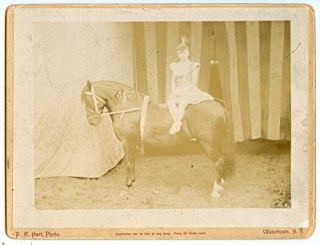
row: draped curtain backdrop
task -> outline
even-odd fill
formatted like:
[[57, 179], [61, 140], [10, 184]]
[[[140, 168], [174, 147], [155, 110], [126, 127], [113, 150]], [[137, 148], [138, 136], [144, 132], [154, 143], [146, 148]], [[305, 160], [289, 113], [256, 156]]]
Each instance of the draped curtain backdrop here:
[[224, 100], [233, 124], [234, 137], [236, 141], [261, 138], [272, 140], [290, 140], [290, 21], [271, 21], [259, 22], [253, 21], [251, 22], [154, 22], [132, 23], [133, 33], [133, 59], [134, 85], [140, 92], [149, 94], [153, 101], [163, 103], [170, 92], [171, 73], [168, 69], [170, 63], [177, 61], [176, 48], [180, 41], [180, 37], [183, 35], [188, 36], [191, 60], [200, 62], [201, 66], [199, 85], [201, 89], [216, 97]]

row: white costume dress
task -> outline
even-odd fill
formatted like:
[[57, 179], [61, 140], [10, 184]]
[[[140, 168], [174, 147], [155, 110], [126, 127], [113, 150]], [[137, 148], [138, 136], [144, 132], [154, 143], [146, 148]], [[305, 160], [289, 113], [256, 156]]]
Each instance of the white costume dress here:
[[170, 134], [177, 133], [180, 129], [182, 119], [184, 115], [185, 107], [189, 104], [198, 104], [204, 101], [215, 99], [209, 94], [200, 90], [197, 86], [200, 68], [200, 64], [195, 62], [188, 61], [184, 64], [180, 62], [178, 63], [173, 63], [170, 65], [170, 69], [172, 72], [173, 79], [172, 83], [172, 92], [169, 97], [167, 103], [174, 122], [170, 130]]

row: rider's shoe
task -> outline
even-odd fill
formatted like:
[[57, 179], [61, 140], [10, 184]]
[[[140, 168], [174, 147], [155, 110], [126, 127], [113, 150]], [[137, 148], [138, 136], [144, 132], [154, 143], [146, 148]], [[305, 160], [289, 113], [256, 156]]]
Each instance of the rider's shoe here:
[[169, 131], [169, 134], [172, 135], [173, 135], [179, 132], [181, 127], [181, 124], [183, 123], [179, 122], [174, 122], [171, 127]]

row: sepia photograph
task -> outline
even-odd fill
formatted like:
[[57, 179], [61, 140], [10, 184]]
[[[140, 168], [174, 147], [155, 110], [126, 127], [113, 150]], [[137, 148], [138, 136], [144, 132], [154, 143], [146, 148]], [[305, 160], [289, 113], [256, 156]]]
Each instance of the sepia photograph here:
[[[258, 228], [251, 237], [306, 237], [313, 225], [314, 162], [312, 157], [314, 138], [313, 58], [312, 27], [313, 16], [308, 7], [299, 4], [290, 8], [262, 7], [233, 8], [198, 5], [182, 6], [112, 7], [107, 5], [93, 8], [86, 6], [26, 6], [21, 8], [13, 6], [7, 14], [7, 49], [12, 50], [7, 53], [7, 145], [11, 136], [14, 144], [7, 148], [7, 219], [12, 219], [12, 236], [18, 239], [52, 239], [88, 237], [154, 239], [229, 237], [232, 229], [214, 235], [215, 228]], [[131, 232], [130, 228], [139, 229], [161, 227], [171, 229], [189, 227], [201, 230], [189, 230], [186, 234], [171, 230], [168, 234]], [[49, 228], [31, 235], [19, 231], [14, 233], [14, 227]], [[78, 233], [52, 233], [51, 228], [58, 229], [81, 228]], [[109, 233], [90, 233], [90, 228], [120, 229]], [[257, 227], [291, 227], [281, 231]], [[86, 228], [88, 236], [81, 235], [80, 230]], [[122, 232], [121, 228], [129, 228], [127, 236]], [[239, 230], [237, 234], [241, 237], [244, 233]], [[67, 217], [77, 217], [73, 222]], [[87, 220], [80, 219], [86, 213]], [[253, 219], [246, 220], [249, 213]], [[27, 216], [33, 221], [25, 222]], [[310, 35], [302, 34], [306, 29]]]
[[35, 102], [35, 203], [37, 208], [45, 209], [96, 208], [203, 208], [225, 207], [290, 208], [290, 23], [283, 21], [251, 22], [189, 22], [81, 23], [38, 23], [34, 25], [33, 52]]

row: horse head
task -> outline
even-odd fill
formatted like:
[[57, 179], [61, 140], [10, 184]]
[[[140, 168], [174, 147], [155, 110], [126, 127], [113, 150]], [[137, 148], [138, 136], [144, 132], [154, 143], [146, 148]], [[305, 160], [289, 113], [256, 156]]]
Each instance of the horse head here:
[[91, 125], [96, 126], [100, 123], [102, 119], [102, 115], [104, 108], [107, 108], [107, 100], [102, 95], [98, 94], [92, 82], [88, 81], [87, 82], [81, 93], [81, 98], [83, 102], [85, 105], [86, 112], [88, 121]]
[[[118, 114], [123, 111], [125, 112], [132, 107], [136, 107], [136, 106], [141, 104], [141, 101], [144, 95], [138, 93], [131, 87], [122, 83], [114, 81], [106, 81], [105, 80], [92, 82], [88, 81], [82, 91], [81, 98], [85, 105], [87, 114], [87, 118], [90, 124], [97, 126], [102, 119], [102, 115], [106, 109], [108, 114]], [[132, 110], [136, 111], [137, 107]]]

